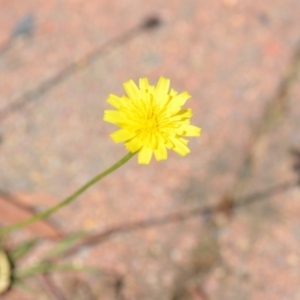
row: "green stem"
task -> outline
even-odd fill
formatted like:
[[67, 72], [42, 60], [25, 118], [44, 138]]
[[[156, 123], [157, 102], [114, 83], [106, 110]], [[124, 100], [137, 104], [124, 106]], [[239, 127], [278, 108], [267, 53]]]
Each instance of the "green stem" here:
[[39, 263], [31, 268], [15, 270], [14, 277], [17, 279], [22, 279], [28, 277], [34, 276], [38, 274], [44, 273], [61, 272], [74, 271], [81, 272], [102, 273], [100, 269], [92, 267], [88, 267], [72, 265], [71, 264], [59, 265], [53, 265], [50, 263], [45, 262], [43, 263]]
[[11, 231], [19, 229], [29, 225], [35, 222], [50, 216], [56, 212], [61, 208], [67, 205], [76, 199], [80, 195], [90, 187], [100, 180], [114, 171], [126, 163], [129, 159], [136, 154], [130, 152], [126, 155], [116, 163], [109, 168], [103, 172], [99, 174], [85, 184], [71, 195], [52, 207], [42, 212], [38, 213], [31, 217], [25, 220], [15, 224], [6, 227], [0, 228], [0, 234], [6, 234]]

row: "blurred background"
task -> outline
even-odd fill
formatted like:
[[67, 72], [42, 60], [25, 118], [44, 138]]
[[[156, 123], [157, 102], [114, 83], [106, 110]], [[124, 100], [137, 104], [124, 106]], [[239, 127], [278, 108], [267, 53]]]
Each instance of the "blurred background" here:
[[[298, 76], [300, 65], [300, 0], [210, 0], [162, 1], [122, 0], [69, 0], [37, 1], [0, 0], [0, 225], [11, 224], [58, 202], [94, 176], [121, 158], [126, 152], [123, 144], [114, 144], [108, 135], [117, 128], [103, 121], [103, 112], [110, 107], [106, 101], [109, 94], [124, 95], [122, 82], [147, 76], [153, 85], [161, 75], [170, 78], [172, 88], [180, 92], [187, 91], [193, 96], [186, 106], [194, 109], [193, 124], [202, 128], [203, 135], [190, 141], [191, 154], [183, 159], [170, 151], [168, 160], [161, 162], [152, 161], [149, 166], [139, 166], [135, 158], [92, 188], [72, 204], [50, 218], [49, 222], [42, 222], [11, 235], [11, 245], [29, 237], [42, 237], [42, 243], [31, 261], [53, 244], [58, 237], [84, 230], [98, 235], [92, 243], [83, 245], [63, 260], [81, 265], [96, 266], [103, 270], [103, 275], [63, 273], [52, 276], [53, 283], [63, 296], [52, 299], [197, 300], [265, 300], [300, 299], [300, 193], [299, 189], [300, 163], [300, 80]], [[2, 299], [51, 299], [39, 283], [33, 279], [35, 294], [13, 289]]]

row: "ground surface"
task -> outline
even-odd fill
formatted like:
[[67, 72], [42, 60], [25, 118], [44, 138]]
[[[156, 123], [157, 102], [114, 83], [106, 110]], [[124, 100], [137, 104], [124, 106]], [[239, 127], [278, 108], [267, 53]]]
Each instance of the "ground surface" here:
[[[187, 90], [193, 96], [187, 106], [194, 110], [193, 123], [203, 128], [203, 136], [190, 142], [191, 154], [184, 159], [172, 153], [167, 161], [139, 167], [135, 158], [50, 219], [52, 225], [42, 223], [12, 237], [16, 241], [28, 236], [55, 236], [83, 230], [107, 234], [99, 238], [97, 243], [81, 248], [64, 260], [101, 268], [106, 276], [84, 275], [55, 275], [53, 279], [67, 299], [186, 300], [265, 300], [300, 299], [300, 193], [295, 166], [300, 159], [300, 80], [297, 76], [300, 68], [300, 2], [296, 0], [233, 0], [143, 1], [139, 0], [111, 1], [10, 1], [0, 0], [0, 84], [1, 88], [0, 99], [0, 220], [4, 225], [23, 218], [32, 212], [19, 208], [14, 203], [41, 211], [68, 195], [82, 184], [126, 154], [123, 145], [115, 145], [108, 136], [116, 128], [103, 122], [103, 111], [109, 107], [106, 101], [108, 93], [123, 94], [122, 82], [147, 76], [153, 84], [161, 75], [171, 78], [172, 86], [179, 91]], [[36, 283], [36, 294], [13, 291], [0, 299], [49, 299]], [[207, 205], [217, 207], [213, 213], [205, 216], [198, 208]], [[47, 250], [54, 242], [45, 238], [39, 253]], [[152, 220], [146, 224], [127, 225], [142, 220]]]

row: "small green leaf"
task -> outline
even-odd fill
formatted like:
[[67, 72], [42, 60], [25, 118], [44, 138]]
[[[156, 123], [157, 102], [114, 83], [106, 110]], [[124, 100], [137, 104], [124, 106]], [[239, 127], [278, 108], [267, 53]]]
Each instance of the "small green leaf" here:
[[78, 241], [82, 238], [88, 235], [88, 233], [86, 232], [77, 232], [66, 237], [55, 245], [46, 255], [46, 258], [54, 257], [58, 255], [59, 255], [67, 250], [71, 247]]
[[13, 281], [13, 287], [25, 291], [29, 293], [37, 293], [38, 291], [34, 288], [28, 285], [28, 283], [23, 282], [25, 281], [17, 280], [17, 279]]
[[37, 239], [31, 239], [33, 240], [26, 241], [18, 246], [14, 249], [8, 253], [9, 256], [12, 262], [14, 262], [21, 258], [29, 252], [35, 247], [39, 240]]
[[38, 264], [37, 264], [30, 268], [23, 269], [19, 269], [15, 271], [15, 278], [19, 280], [25, 278], [34, 276], [38, 274], [48, 273], [61, 272], [81, 272], [98, 273], [98, 274], [102, 273], [101, 269], [93, 267], [80, 266], [73, 264], [55, 264], [48, 262], [43, 262]]

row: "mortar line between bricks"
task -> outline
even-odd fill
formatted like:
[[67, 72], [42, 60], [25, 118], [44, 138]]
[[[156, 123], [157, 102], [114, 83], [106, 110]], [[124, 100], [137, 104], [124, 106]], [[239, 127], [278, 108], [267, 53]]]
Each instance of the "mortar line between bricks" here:
[[161, 20], [156, 17], [150, 17], [145, 20], [140, 24], [124, 33], [118, 37], [109, 41], [92, 52], [86, 55], [80, 59], [70, 64], [51, 77], [40, 84], [35, 88], [30, 91], [26, 92], [12, 103], [0, 111], [0, 123], [4, 121], [7, 117], [13, 113], [22, 109], [27, 105], [41, 96], [49, 92], [52, 88], [56, 86], [80, 70], [82, 70], [92, 65], [102, 55], [109, 51], [111, 47], [124, 44], [138, 34], [146, 31], [154, 29], [161, 25]]
[[288, 98], [299, 76], [300, 70], [300, 40], [299, 40], [293, 55], [289, 64], [288, 65], [287, 70], [280, 83], [276, 93], [271, 99], [267, 105], [264, 112], [263, 116], [260, 121], [254, 129], [252, 134], [252, 138], [249, 144], [249, 149], [247, 153], [240, 169], [237, 177], [229, 194], [233, 195], [238, 185], [245, 180], [244, 177], [239, 175], [247, 173], [247, 178], [251, 177], [251, 167], [253, 163], [254, 150], [261, 137], [269, 130], [272, 129], [271, 126], [272, 117], [276, 112], [285, 118], [288, 110]]

